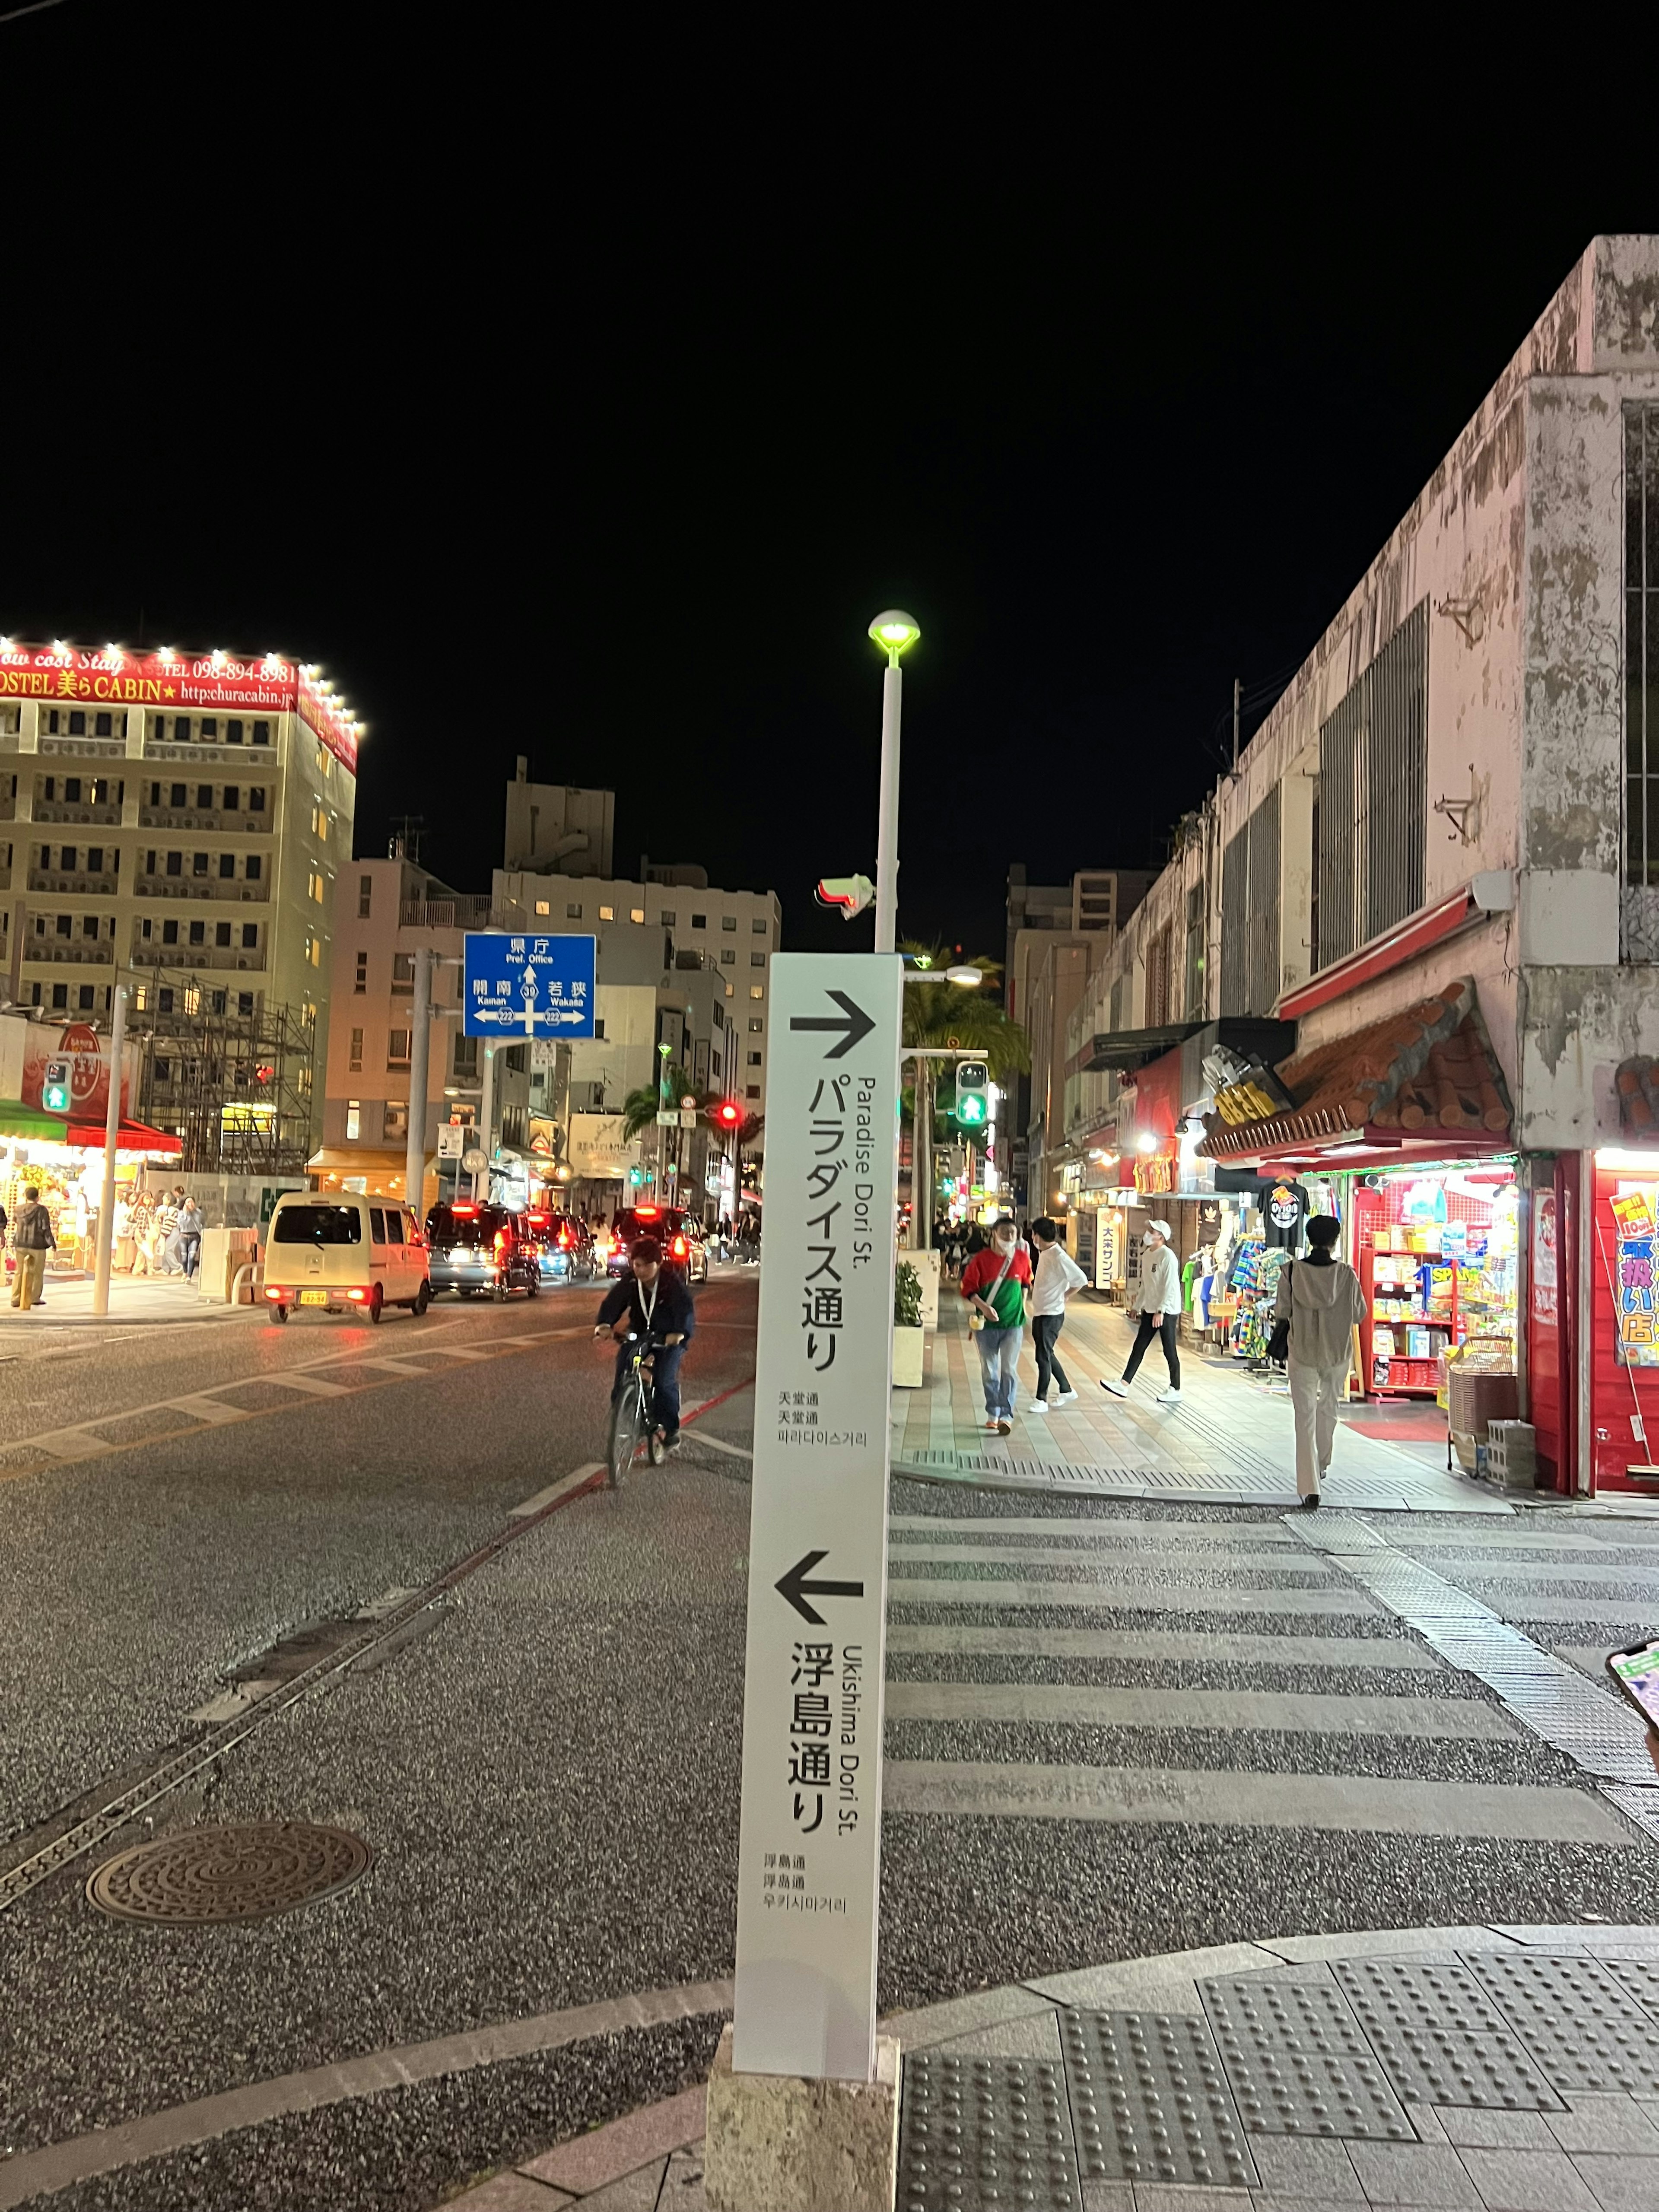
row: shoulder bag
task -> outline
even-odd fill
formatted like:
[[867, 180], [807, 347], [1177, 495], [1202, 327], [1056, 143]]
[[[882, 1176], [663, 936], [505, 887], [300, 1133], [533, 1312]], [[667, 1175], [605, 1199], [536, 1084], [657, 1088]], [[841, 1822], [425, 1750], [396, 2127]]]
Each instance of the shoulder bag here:
[[[1276, 1320], [1268, 1340], [1267, 1354], [1271, 1361], [1282, 1364], [1287, 1361], [1290, 1340], [1291, 1316], [1285, 1316]], [[1286, 1281], [1291, 1280], [1294, 1263], [1287, 1261], [1284, 1270], [1284, 1277]]]
[[[975, 1294], [985, 1297], [988, 1303], [994, 1303], [995, 1294], [1010, 1272], [1015, 1255], [1011, 1251], [987, 1292]], [[975, 1309], [970, 1309], [969, 1322], [970, 1332], [979, 1332], [988, 1325], [984, 1316]]]

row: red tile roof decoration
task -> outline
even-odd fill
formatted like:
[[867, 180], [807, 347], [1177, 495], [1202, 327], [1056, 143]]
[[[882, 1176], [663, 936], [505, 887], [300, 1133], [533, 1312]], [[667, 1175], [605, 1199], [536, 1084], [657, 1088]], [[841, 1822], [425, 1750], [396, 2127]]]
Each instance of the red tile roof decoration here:
[[1440, 1130], [1501, 1134], [1511, 1127], [1511, 1113], [1504, 1078], [1494, 1059], [1470, 979], [1463, 979], [1401, 1014], [1281, 1062], [1276, 1073], [1295, 1103], [1290, 1110], [1238, 1124], [1211, 1115], [1200, 1152], [1218, 1159], [1291, 1145], [1357, 1137], [1368, 1128], [1432, 1135]]
[[1615, 1073], [1621, 1131], [1627, 1135], [1651, 1139], [1659, 1133], [1659, 1062], [1649, 1056], [1638, 1056], [1622, 1062]]

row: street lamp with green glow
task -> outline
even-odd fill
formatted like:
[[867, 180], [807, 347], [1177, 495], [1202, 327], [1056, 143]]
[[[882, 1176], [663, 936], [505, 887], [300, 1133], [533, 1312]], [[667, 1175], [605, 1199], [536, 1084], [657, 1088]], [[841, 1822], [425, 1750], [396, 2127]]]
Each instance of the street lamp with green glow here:
[[914, 617], [901, 610], [890, 609], [878, 615], [869, 627], [869, 635], [888, 656], [884, 676], [881, 773], [879, 799], [876, 902], [875, 951], [890, 953], [896, 950], [897, 850], [902, 690], [901, 653], [920, 637], [920, 627]]

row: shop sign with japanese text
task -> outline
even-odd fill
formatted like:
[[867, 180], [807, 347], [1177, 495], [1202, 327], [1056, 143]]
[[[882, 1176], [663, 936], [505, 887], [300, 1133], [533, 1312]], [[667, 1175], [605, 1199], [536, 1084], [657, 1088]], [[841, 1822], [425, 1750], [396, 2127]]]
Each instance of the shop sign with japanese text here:
[[779, 956], [772, 962], [766, 1158], [766, 1248], [757, 1364], [734, 2023], [734, 2065], [738, 2071], [868, 2081], [873, 2069], [883, 1705], [889, 1394], [890, 1389], [902, 968], [896, 955]]

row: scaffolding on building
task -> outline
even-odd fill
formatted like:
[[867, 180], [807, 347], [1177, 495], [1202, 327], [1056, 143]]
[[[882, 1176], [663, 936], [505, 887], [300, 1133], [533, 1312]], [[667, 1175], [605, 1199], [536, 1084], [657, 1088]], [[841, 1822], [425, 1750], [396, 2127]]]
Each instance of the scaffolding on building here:
[[255, 1176], [302, 1173], [313, 1146], [315, 1016], [307, 1009], [257, 1003], [252, 1012], [235, 1011], [240, 995], [212, 985], [196, 972], [148, 969], [131, 988], [128, 1028], [142, 1047], [137, 1119], [179, 1137], [183, 1148], [180, 1166], [185, 1172]]

